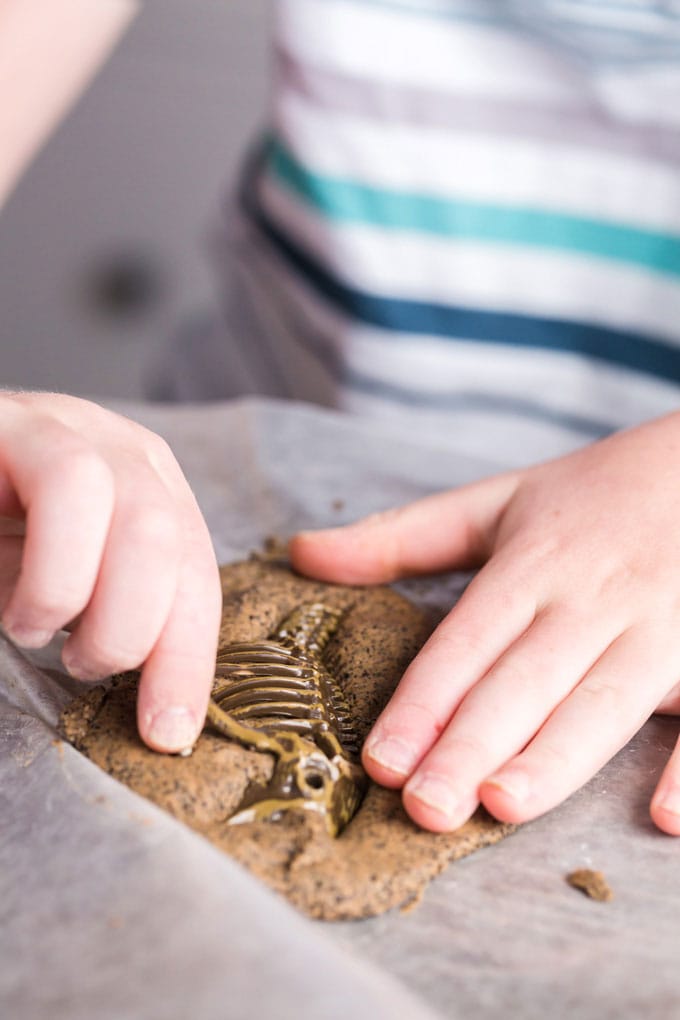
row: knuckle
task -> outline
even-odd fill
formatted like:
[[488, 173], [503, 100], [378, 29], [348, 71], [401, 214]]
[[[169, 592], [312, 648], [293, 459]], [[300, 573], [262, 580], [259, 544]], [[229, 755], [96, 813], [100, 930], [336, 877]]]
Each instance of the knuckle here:
[[471, 734], [456, 734], [447, 743], [446, 751], [448, 757], [453, 761], [458, 760], [463, 760], [484, 763], [488, 761], [490, 757], [490, 750], [485, 741]]
[[[509, 703], [513, 702], [519, 706], [534, 706], [544, 704], [546, 692], [551, 690], [553, 683], [549, 663], [543, 663], [540, 659], [532, 657], [530, 661], [497, 664], [488, 672], [487, 679], [492, 683], [497, 698], [505, 699]], [[480, 690], [479, 697], [484, 697], [484, 692]]]
[[86, 493], [95, 489], [99, 491], [107, 487], [113, 488], [113, 472], [102, 456], [92, 447], [77, 437], [68, 436], [63, 439], [55, 461], [58, 465], [60, 479], [64, 485], [79, 489]]
[[435, 663], [457, 664], [466, 656], [476, 653], [488, 640], [488, 631], [465, 612], [469, 603], [469, 597], [465, 602], [461, 599], [438, 624], [419, 653], [419, 658], [425, 661], [431, 657], [432, 666], [436, 668]]
[[400, 703], [396, 715], [389, 720], [389, 730], [394, 733], [406, 731], [411, 734], [414, 730], [425, 734], [432, 739], [437, 739], [443, 731], [446, 721], [436, 711], [432, 706], [417, 700], [409, 699]]
[[163, 437], [153, 432], [146, 430], [144, 434], [144, 445], [147, 458], [153, 469], [162, 475], [172, 472], [175, 473], [180, 470], [175, 456], [169, 444]]
[[593, 703], [594, 710], [600, 713], [604, 712], [610, 714], [618, 709], [622, 700], [621, 686], [603, 678], [590, 677], [586, 682], [582, 683], [578, 693], [583, 699]]
[[145, 550], [155, 550], [165, 554], [174, 554], [179, 547], [181, 539], [181, 530], [176, 516], [170, 508], [157, 505], [147, 505], [136, 509], [125, 523], [125, 535], [128, 542]]
[[123, 672], [134, 669], [141, 665], [147, 656], [150, 649], [141, 645], [136, 647], [123, 645], [120, 640], [113, 642], [110, 637], [97, 634], [91, 634], [86, 641], [80, 642], [77, 651], [77, 657], [79, 661], [87, 665], [89, 671], [100, 676], [105, 676], [118, 672]]
[[25, 608], [16, 610], [27, 623], [37, 627], [44, 628], [57, 629], [64, 626], [82, 611], [86, 602], [82, 591], [65, 585], [59, 588], [42, 588], [25, 596]]
[[538, 767], [532, 770], [538, 775], [548, 774], [559, 775], [568, 775], [573, 771], [574, 763], [574, 756], [567, 751], [562, 745], [552, 742], [544, 742], [540, 749], [535, 751]]

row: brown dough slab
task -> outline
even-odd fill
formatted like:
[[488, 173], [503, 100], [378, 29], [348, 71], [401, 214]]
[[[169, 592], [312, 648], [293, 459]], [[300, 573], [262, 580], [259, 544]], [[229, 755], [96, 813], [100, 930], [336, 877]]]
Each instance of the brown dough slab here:
[[[427, 883], [452, 861], [499, 840], [514, 827], [496, 822], [482, 810], [453, 834], [433, 834], [417, 828], [406, 816], [397, 793], [371, 784], [357, 814], [338, 838], [330, 837], [320, 816], [288, 814], [280, 822], [258, 822], [233, 826], [226, 824], [250, 783], [267, 781], [272, 772], [272, 756], [247, 750], [206, 729], [189, 757], [159, 755], [144, 746], [137, 735], [135, 720], [136, 677], [125, 675], [76, 699], [62, 714], [62, 731], [69, 741], [111, 775], [165, 809], [217, 845], [310, 916], [329, 920], [368, 917], [397, 906], [405, 908], [419, 900]], [[432, 622], [419, 610], [389, 588], [357, 589], [314, 582], [291, 573], [284, 564], [256, 559], [222, 568], [224, 608], [221, 636], [222, 644], [266, 637], [298, 604], [315, 600], [347, 611], [327, 650], [335, 678], [342, 685], [362, 741], [396, 685], [404, 669], [431, 632]]]

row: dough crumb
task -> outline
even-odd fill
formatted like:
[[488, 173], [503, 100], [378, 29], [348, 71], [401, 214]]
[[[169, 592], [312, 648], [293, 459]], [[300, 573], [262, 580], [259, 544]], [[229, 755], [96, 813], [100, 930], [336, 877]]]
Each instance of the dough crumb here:
[[276, 563], [283, 563], [287, 562], [288, 554], [288, 543], [286, 539], [280, 536], [274, 534], [265, 536], [260, 549], [251, 551], [250, 559], [265, 563], [269, 562]]
[[602, 872], [589, 869], [579, 869], [566, 876], [566, 880], [571, 886], [580, 890], [590, 898], [600, 902], [608, 902], [614, 899], [614, 895]]

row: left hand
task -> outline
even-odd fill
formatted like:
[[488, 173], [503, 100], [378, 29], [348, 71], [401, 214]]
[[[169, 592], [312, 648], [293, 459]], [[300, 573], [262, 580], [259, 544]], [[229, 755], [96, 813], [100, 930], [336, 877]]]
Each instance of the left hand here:
[[[450, 831], [465, 823], [480, 802], [499, 820], [525, 822], [552, 808], [582, 785], [633, 736], [653, 711], [680, 713], [680, 415], [673, 415], [607, 439], [562, 458], [529, 469], [503, 474], [332, 530], [298, 535], [291, 541], [291, 561], [299, 571], [326, 581], [356, 584], [384, 583], [405, 576], [482, 566], [464, 594], [413, 661], [367, 739], [363, 754], [364, 767], [379, 784], [402, 789], [405, 808], [417, 824], [434, 831]], [[669, 760], [651, 802], [651, 817], [664, 832], [680, 835], [680, 744]]]

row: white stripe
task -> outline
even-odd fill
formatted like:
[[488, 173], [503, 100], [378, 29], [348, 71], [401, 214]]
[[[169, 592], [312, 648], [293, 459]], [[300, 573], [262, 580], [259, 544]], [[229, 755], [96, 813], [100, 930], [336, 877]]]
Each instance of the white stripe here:
[[526, 206], [680, 234], [680, 178], [678, 170], [652, 158], [614, 153], [551, 140], [546, 144], [536, 140], [484, 134], [370, 118], [318, 108], [305, 97], [287, 90], [277, 105], [277, 124], [294, 153], [300, 154], [305, 164], [317, 173], [385, 188], [496, 204]]
[[680, 347], [680, 282], [666, 277], [623, 264], [526, 247], [449, 241], [412, 233], [382, 230], [365, 226], [340, 226], [327, 222], [269, 177], [261, 184], [261, 197], [276, 221], [348, 286], [383, 295], [590, 322], [664, 338]]
[[279, 0], [277, 38], [290, 54], [309, 63], [350, 74], [369, 75], [380, 81], [392, 81], [506, 98], [521, 97], [549, 105], [572, 104], [585, 97], [587, 84], [566, 59], [558, 59], [549, 45], [525, 38], [516, 32], [483, 25], [451, 21], [413, 12], [400, 12], [336, 0]]

